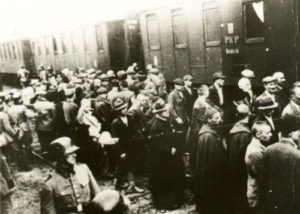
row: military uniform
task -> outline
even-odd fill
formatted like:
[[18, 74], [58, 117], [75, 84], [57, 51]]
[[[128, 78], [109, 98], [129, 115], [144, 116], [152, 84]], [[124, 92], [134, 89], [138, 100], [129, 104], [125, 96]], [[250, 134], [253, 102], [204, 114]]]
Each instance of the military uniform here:
[[53, 214], [76, 213], [81, 213], [80, 209], [80, 205], [84, 205], [91, 201], [96, 195], [99, 191], [98, 185], [96, 181], [88, 167], [84, 164], [75, 164], [73, 173], [62, 167], [57, 168], [43, 186], [40, 192], [41, 202], [41, 214]]
[[11, 212], [11, 191], [14, 186], [14, 183], [13, 178], [8, 165], [6, 161], [6, 159], [1, 153], [1, 149], [0, 152], [0, 197], [0, 213], [3, 214], [10, 214]]

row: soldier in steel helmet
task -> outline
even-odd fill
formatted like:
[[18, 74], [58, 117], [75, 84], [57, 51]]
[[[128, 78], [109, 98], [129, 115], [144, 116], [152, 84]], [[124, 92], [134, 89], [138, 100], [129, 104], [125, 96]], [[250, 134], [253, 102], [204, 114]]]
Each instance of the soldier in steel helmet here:
[[62, 137], [53, 141], [50, 146], [53, 157], [56, 159], [56, 167], [49, 178], [42, 187], [40, 192], [41, 204], [41, 214], [49, 214], [82, 213], [99, 191], [98, 185], [88, 166], [84, 164], [78, 164], [76, 160], [76, 152], [79, 148], [71, 143], [71, 139], [67, 137]]

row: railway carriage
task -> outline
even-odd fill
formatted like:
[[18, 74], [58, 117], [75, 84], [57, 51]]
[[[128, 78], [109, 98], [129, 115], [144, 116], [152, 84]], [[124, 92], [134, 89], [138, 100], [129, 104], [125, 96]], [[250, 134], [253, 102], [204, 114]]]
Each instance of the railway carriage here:
[[51, 65], [57, 70], [67, 67], [74, 69], [74, 67], [92, 67], [105, 70], [111, 69], [115, 71], [123, 69], [134, 62], [138, 62], [141, 68], [145, 68], [144, 64], [154, 64], [165, 74], [166, 80], [170, 82], [177, 77], [181, 77], [185, 74], [193, 74], [197, 83], [212, 84], [212, 74], [217, 71], [221, 71], [228, 76], [226, 85], [235, 85], [240, 76], [240, 71], [246, 68], [254, 70], [256, 75], [253, 84], [261, 87], [261, 79], [265, 76], [280, 70], [284, 72], [290, 84], [298, 79], [298, 73], [300, 64], [299, 33], [299, 0], [186, 0], [168, 5], [161, 6], [131, 13], [126, 19], [103, 22], [93, 25], [87, 26], [64, 32], [59, 32], [35, 38], [0, 43], [0, 72], [6, 76], [14, 76], [20, 64], [25, 64], [27, 69], [36, 74], [35, 67], [40, 64]]
[[240, 76], [240, 71], [245, 68], [254, 69], [256, 76], [254, 84], [261, 84], [261, 78], [278, 70], [285, 72], [289, 83], [298, 79], [299, 61], [299, 4], [297, 0], [284, 1], [280, 0], [205, 0], [201, 1], [191, 0], [156, 8], [148, 9], [139, 13], [139, 19], [143, 44], [145, 64], [155, 64], [164, 72], [168, 81], [172, 81], [176, 77], [180, 77], [186, 74], [192, 74], [195, 78], [196, 82], [211, 83], [213, 72], [222, 71], [228, 76], [227, 85], [235, 84]]

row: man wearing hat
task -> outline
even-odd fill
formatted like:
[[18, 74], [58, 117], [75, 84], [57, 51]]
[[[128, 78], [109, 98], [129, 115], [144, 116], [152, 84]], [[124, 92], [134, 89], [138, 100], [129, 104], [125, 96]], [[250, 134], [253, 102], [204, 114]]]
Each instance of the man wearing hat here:
[[193, 78], [192, 75], [185, 75], [183, 78], [184, 83], [184, 87], [182, 92], [184, 96], [185, 100], [185, 105], [188, 112], [189, 119], [191, 120], [192, 118], [191, 119], [192, 114], [193, 106], [197, 97], [197, 95], [193, 87], [192, 86], [193, 82]]
[[196, 149], [195, 178], [195, 188], [194, 190], [196, 202], [196, 209], [199, 213], [204, 214], [218, 214], [225, 213], [225, 202], [226, 196], [225, 192], [226, 178], [226, 159], [225, 146], [224, 140], [219, 133], [218, 126], [222, 124], [222, 117], [220, 112], [214, 108], [207, 108], [205, 114], [205, 123], [200, 130], [199, 137]]
[[160, 99], [154, 103], [153, 109], [154, 117], [149, 123], [149, 136], [161, 135], [159, 136], [153, 137], [149, 144], [150, 153], [149, 157], [150, 169], [150, 190], [152, 194], [154, 205], [157, 209], [170, 210], [177, 208], [182, 204], [184, 181], [184, 175], [183, 164], [180, 151], [180, 146], [176, 140], [177, 136], [172, 130], [169, 112], [169, 105], [166, 104], [164, 100]]
[[4, 137], [3, 138], [2, 141], [5, 142], [3, 146], [3, 147], [7, 147], [9, 149], [8, 147], [10, 146], [9, 144], [13, 142], [17, 137], [17, 130], [14, 129], [11, 124], [10, 121], [9, 115], [8, 115], [6, 110], [5, 109], [5, 104], [1, 98], [0, 101], [0, 136]]
[[155, 86], [147, 77], [145, 72], [141, 71], [140, 70], [137, 74], [137, 79], [134, 83], [133, 86], [133, 90], [134, 90], [136, 94], [142, 92], [148, 95], [156, 95], [157, 93]]
[[54, 140], [55, 136], [55, 117], [56, 111], [54, 103], [50, 102], [46, 99], [46, 91], [40, 91], [36, 93], [37, 99], [33, 105], [34, 109], [35, 110], [37, 114], [36, 123], [36, 129], [41, 147], [42, 152], [48, 152], [48, 148], [51, 142]]
[[168, 98], [168, 102], [170, 105], [170, 116], [171, 122], [177, 130], [185, 130], [187, 127], [189, 122], [188, 111], [185, 104], [186, 102], [183, 92], [184, 86], [184, 82], [182, 79], [178, 78], [174, 80], [174, 85], [175, 87], [173, 91], [169, 94]]
[[116, 184], [116, 188], [121, 189], [127, 189], [127, 191], [140, 193], [145, 190], [138, 188], [135, 184], [133, 173], [133, 169], [135, 166], [133, 150], [133, 144], [132, 139], [135, 134], [133, 117], [128, 115], [128, 104], [124, 102], [121, 98], [117, 98], [113, 103], [113, 108], [118, 114], [118, 118], [114, 119], [111, 125], [111, 133], [113, 138], [118, 138], [117, 151], [117, 158], [118, 166], [116, 180], [117, 178]]
[[25, 70], [25, 66], [23, 65], [21, 65], [19, 70], [17, 72], [17, 76], [19, 80], [22, 87], [24, 87], [23, 83], [28, 81], [29, 76], [30, 72], [26, 69]]
[[[264, 99], [267, 97], [271, 99], [275, 102], [278, 103], [278, 99], [276, 94], [276, 87], [275, 83], [276, 79], [275, 78], [271, 76], [268, 76], [262, 79], [265, 90], [262, 94], [258, 96], [254, 102], [254, 110], [256, 110], [259, 104], [260, 100]], [[275, 113], [276, 118], [280, 118], [280, 115], [284, 106], [278, 106], [278, 108]]]
[[80, 148], [71, 144], [71, 139], [67, 137], [62, 137], [55, 140], [51, 143], [51, 147], [52, 155], [57, 163], [55, 169], [43, 185], [40, 191], [41, 207], [41, 214], [45, 214], [76, 213], [80, 213], [84, 212], [86, 206], [99, 192], [99, 188], [95, 179], [87, 165], [83, 164], [77, 164], [75, 152]]
[[129, 103], [131, 99], [134, 95], [134, 92], [133, 91], [129, 89], [129, 86], [126, 80], [123, 80], [119, 82], [120, 91], [118, 96], [122, 98], [125, 102]]
[[258, 105], [257, 111], [257, 115], [254, 120], [255, 121], [264, 121], [271, 127], [272, 133], [272, 137], [270, 142], [271, 144], [277, 142], [278, 142], [278, 131], [279, 133], [278, 126], [278, 118], [277, 120], [275, 116], [274, 118], [274, 114], [278, 108], [278, 103], [274, 101], [271, 97], [263, 97], [257, 101]]
[[127, 76], [126, 81], [128, 83], [129, 89], [133, 90], [131, 89], [133, 89], [133, 85], [136, 79], [135, 75], [135, 71], [134, 71], [132, 66], [129, 66], [126, 72]]
[[67, 88], [64, 92], [65, 96], [65, 100], [57, 104], [56, 109], [56, 135], [59, 136], [67, 136], [73, 139], [74, 139], [76, 128], [76, 119], [78, 111], [78, 107], [74, 102], [73, 98], [74, 94], [74, 89], [72, 88]]
[[300, 209], [300, 153], [299, 149], [300, 137], [300, 126], [299, 119], [293, 118], [282, 119], [280, 127], [281, 135], [280, 141], [266, 148], [264, 152], [264, 159], [263, 178], [265, 187], [266, 199], [266, 213], [270, 214], [273, 213], [283, 214], [292, 213], [298, 213]]
[[28, 156], [31, 149], [32, 138], [32, 134], [29, 126], [27, 120], [29, 115], [26, 113], [29, 113], [27, 108], [22, 104], [21, 93], [17, 91], [17, 92], [14, 93], [12, 97], [13, 101], [13, 105], [12, 106], [8, 108], [7, 112], [11, 122], [11, 124], [13, 128], [17, 134], [11, 145], [11, 146], [14, 151], [11, 155], [14, 155], [13, 159], [17, 162], [20, 168], [20, 170], [26, 170], [24, 171], [30, 170]]
[[251, 81], [255, 76], [253, 71], [249, 69], [245, 69], [241, 71], [241, 75], [243, 79], [243, 77], [249, 79]]
[[224, 95], [223, 86], [224, 88], [225, 80], [226, 76], [225, 76], [220, 72], [215, 72], [213, 75], [213, 85], [209, 87], [209, 99], [216, 105], [224, 110], [225, 103], [226, 101]]
[[148, 78], [154, 85], [156, 89], [158, 96], [162, 96], [166, 95], [166, 84], [164, 76], [157, 68], [151, 68], [148, 72]]

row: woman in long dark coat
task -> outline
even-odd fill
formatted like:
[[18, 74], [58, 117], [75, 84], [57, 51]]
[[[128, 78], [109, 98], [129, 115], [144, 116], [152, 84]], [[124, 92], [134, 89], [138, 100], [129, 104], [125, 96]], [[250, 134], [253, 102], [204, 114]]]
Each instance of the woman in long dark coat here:
[[172, 134], [172, 129], [169, 118], [168, 108], [163, 100], [160, 100], [155, 103], [153, 112], [156, 114], [153, 119], [149, 123], [149, 134], [157, 136], [161, 134], [161, 136], [155, 137], [153, 139], [150, 143], [150, 190], [151, 190], [155, 207], [159, 209], [173, 209], [178, 207], [181, 205], [183, 198], [183, 181], [184, 177], [183, 168], [183, 164], [180, 150], [176, 141], [176, 135]]
[[202, 214], [220, 214], [224, 213], [225, 206], [225, 202], [226, 166], [226, 158], [224, 146], [224, 142], [221, 136], [218, 134], [217, 125], [221, 124], [222, 121], [220, 112], [215, 109], [210, 108], [206, 110], [206, 119], [207, 123], [204, 124], [200, 130], [199, 135], [199, 140], [197, 146], [196, 156], [195, 175], [195, 185], [196, 207], [197, 211]]

